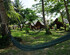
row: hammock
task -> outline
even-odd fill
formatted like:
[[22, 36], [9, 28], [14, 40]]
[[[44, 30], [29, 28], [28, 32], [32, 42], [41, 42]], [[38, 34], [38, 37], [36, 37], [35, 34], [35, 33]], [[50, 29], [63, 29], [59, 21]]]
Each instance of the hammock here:
[[10, 35], [8, 36], [10, 36], [13, 43], [16, 47], [22, 50], [27, 51], [34, 51], [35, 50], [47, 48], [57, 44], [65, 41], [70, 39], [70, 34], [69, 33], [66, 35], [56, 39], [49, 42], [36, 45], [26, 45], [22, 44], [24, 45], [21, 44], [17, 41]]

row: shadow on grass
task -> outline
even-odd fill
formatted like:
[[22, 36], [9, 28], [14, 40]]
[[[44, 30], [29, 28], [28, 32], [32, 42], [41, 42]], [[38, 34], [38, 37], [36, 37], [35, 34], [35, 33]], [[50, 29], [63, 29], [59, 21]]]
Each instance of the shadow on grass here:
[[[26, 44], [37, 44], [46, 42], [59, 38], [65, 34], [67, 33], [64, 32], [58, 32], [52, 31], [52, 35], [45, 35], [45, 31], [41, 31], [39, 34], [35, 35], [28, 35], [23, 31], [16, 31], [14, 32], [13, 30], [12, 35], [16, 37], [20, 37], [24, 40], [22, 41], [26, 41]], [[67, 41], [66, 41], [56, 45], [49, 48], [42, 49], [40, 50], [30, 52], [29, 51], [30, 55], [70, 55], [70, 40], [69, 40]], [[24, 51], [19, 50], [21, 51], [17, 50], [19, 49], [14, 48], [14, 50], [12, 50], [13, 48], [14, 47], [11, 48], [7, 51], [7, 49], [4, 50], [8, 52], [4, 53], [3, 51], [1, 54], [2, 55], [11, 55], [12, 52], [12, 55], [19, 55], [24, 54]], [[28, 52], [25, 52], [25, 55], [27, 55]], [[60, 35], [61, 34], [63, 35]], [[31, 43], [28, 43], [29, 42]]]

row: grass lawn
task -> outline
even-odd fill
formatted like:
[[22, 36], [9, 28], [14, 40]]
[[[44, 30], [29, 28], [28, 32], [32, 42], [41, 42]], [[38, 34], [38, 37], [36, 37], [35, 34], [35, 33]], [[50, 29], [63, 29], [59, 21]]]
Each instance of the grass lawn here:
[[[11, 44], [8, 48], [2, 49], [0, 49], [0, 55], [70, 55], [70, 51], [69, 53], [70, 49], [70, 40], [64, 42], [51, 47], [47, 48], [34, 51], [27, 51], [29, 52], [23, 51], [21, 50], [12, 45]], [[23, 40], [22, 44], [23, 43], [24, 44], [33, 45], [41, 43], [48, 42], [55, 39], [59, 38], [64, 35], [68, 33], [67, 32], [61, 31], [57, 30], [59, 31], [51, 30], [52, 34], [50, 35], [46, 35], [44, 30], [37, 34], [33, 35], [26, 34], [26, 32], [24, 31], [15, 30], [11, 30], [11, 32], [12, 36], [17, 37], [21, 37]], [[34, 32], [29, 31], [32, 33]]]

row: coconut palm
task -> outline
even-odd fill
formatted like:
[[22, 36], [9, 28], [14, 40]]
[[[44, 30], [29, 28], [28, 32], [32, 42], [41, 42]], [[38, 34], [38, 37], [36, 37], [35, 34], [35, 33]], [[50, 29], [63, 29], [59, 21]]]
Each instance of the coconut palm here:
[[[9, 30], [8, 29], [8, 23], [7, 22], [8, 18], [4, 4], [3, 0], [0, 0], [0, 9], [1, 21], [2, 21], [1, 24], [1, 29], [2, 33], [1, 33], [3, 37], [2, 36], [2, 41], [0, 41], [1, 43], [0, 44], [0, 48], [4, 48], [5, 45], [5, 47], [8, 46], [10, 43], [10, 39], [8, 35]], [[2, 45], [3, 45], [3, 46], [2, 47]]]

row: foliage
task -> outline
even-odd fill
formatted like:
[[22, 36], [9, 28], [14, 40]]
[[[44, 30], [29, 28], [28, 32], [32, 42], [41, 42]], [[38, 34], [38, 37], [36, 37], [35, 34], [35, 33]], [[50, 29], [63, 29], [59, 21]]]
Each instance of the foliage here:
[[29, 33], [30, 27], [29, 29], [30, 26], [29, 25], [25, 25], [24, 30], [27, 32], [25, 33]]
[[14, 3], [14, 7], [15, 11], [19, 13], [19, 12], [23, 7], [20, 1], [21, 0], [15, 0]]
[[30, 23], [37, 19], [38, 17], [35, 12], [35, 11], [32, 10], [28, 8], [24, 9], [22, 9], [20, 10], [20, 14], [23, 15], [24, 21], [29, 21]]
[[[18, 21], [19, 20], [21, 20], [22, 16], [16, 12], [15, 11], [11, 11], [7, 13], [9, 14], [8, 15], [10, 24], [16, 24], [14, 23], [18, 24]], [[18, 19], [18, 20], [17, 20], [17, 19]]]
[[13, 24], [18, 23], [17, 19], [20, 20], [22, 19], [22, 16], [14, 10], [14, 7], [12, 3], [11, 4], [11, 0], [4, 0], [4, 3], [7, 14], [8, 18], [9, 24]]
[[4, 2], [4, 4], [7, 12], [8, 11], [12, 8], [10, 8], [11, 4], [11, 0], [3, 0]]
[[[65, 7], [64, 6], [62, 2], [59, 2], [55, 4], [54, 7], [52, 7], [50, 11], [51, 13], [56, 12], [58, 12], [59, 14], [60, 10], [61, 10]], [[60, 6], [61, 6], [61, 7], [60, 8]]]
[[[44, 8], [45, 6], [44, 10], [45, 8], [45, 14], [48, 16], [52, 15], [49, 13], [53, 13], [51, 14], [56, 13], [55, 16], [59, 13], [61, 12], [63, 16], [63, 17], [67, 18], [66, 15], [66, 10], [64, 4], [64, 0], [44, 0], [44, 6], [45, 4]], [[32, 6], [35, 6], [37, 8], [37, 12], [38, 10], [40, 14], [41, 10], [41, 2], [43, 1], [40, 0], [37, 6], [36, 4]], [[70, 11], [70, 4], [69, 0], [66, 1], [66, 2], [68, 5], [69, 13]], [[36, 1], [38, 0], [34, 0]], [[39, 7], [39, 11], [38, 9]]]

